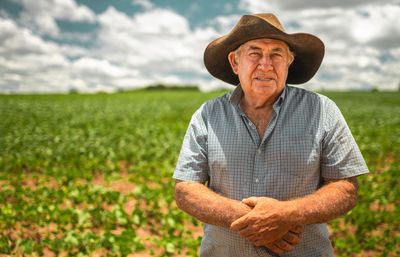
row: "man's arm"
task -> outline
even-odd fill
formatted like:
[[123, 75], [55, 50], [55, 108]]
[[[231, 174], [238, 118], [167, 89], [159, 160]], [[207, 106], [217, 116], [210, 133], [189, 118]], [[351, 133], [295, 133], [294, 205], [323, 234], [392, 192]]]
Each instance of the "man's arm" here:
[[279, 201], [271, 198], [263, 197], [252, 197], [244, 200], [243, 202], [254, 207], [251, 212], [232, 223], [231, 228], [233, 230], [239, 231], [242, 236], [250, 240], [256, 245], [265, 245], [276, 240], [277, 238], [281, 238], [292, 227], [298, 225], [321, 223], [325, 223], [346, 213], [354, 207], [357, 199], [357, 191], [358, 187], [356, 177], [352, 178], [326, 181], [325, 185], [312, 194], [302, 198], [286, 201]]
[[[232, 222], [245, 215], [251, 211], [252, 207], [242, 202], [230, 199], [222, 196], [214, 192], [203, 184], [194, 182], [180, 181], [178, 179], [175, 188], [175, 199], [179, 208], [203, 222], [227, 228], [230, 228]], [[258, 246], [265, 246], [274, 252], [280, 254], [286, 251], [291, 251], [300, 241], [300, 235], [303, 231], [303, 227], [299, 226], [291, 227], [289, 231], [273, 242], [272, 242]]]
[[179, 208], [203, 222], [214, 225], [229, 228], [232, 222], [237, 219], [250, 212], [251, 208], [244, 203], [224, 197], [214, 192], [203, 184], [194, 182], [182, 181], [177, 181], [175, 188], [175, 199]]
[[298, 199], [288, 202], [293, 205], [294, 212], [299, 216], [294, 218], [294, 223], [305, 224], [325, 223], [329, 221], [345, 214], [353, 208], [356, 204], [358, 196], [358, 185], [356, 176], [351, 178], [336, 180], [327, 180], [324, 186], [319, 189], [315, 193], [303, 198]]

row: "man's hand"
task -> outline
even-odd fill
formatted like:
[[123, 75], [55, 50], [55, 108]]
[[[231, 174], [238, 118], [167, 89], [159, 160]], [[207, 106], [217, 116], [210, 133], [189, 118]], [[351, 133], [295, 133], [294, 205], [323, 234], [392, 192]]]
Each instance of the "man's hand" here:
[[295, 228], [297, 224], [294, 224], [291, 220], [290, 216], [292, 213], [291, 206], [284, 202], [274, 199], [266, 197], [251, 197], [243, 200], [242, 202], [253, 208], [250, 212], [232, 223], [230, 228], [235, 231], [238, 231], [242, 237], [246, 238], [252, 242], [255, 246], [266, 246], [270, 248], [291, 249], [290, 244], [292, 240], [295, 244], [297, 239], [293, 239], [296, 237], [295, 233], [289, 233], [289, 231]]
[[302, 232], [303, 234], [304, 228], [301, 226], [297, 226], [293, 228], [292, 228], [288, 233], [283, 236], [283, 238], [276, 241], [275, 242], [266, 244], [265, 247], [269, 248], [272, 251], [278, 254], [281, 254], [285, 252], [292, 251], [296, 245], [300, 243], [300, 237]]

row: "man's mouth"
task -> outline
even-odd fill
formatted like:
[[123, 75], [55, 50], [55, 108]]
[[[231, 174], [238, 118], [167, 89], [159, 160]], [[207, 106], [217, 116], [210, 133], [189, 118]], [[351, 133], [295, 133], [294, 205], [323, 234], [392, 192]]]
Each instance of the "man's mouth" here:
[[273, 79], [272, 78], [268, 78], [256, 77], [255, 79], [259, 81], [272, 81]]

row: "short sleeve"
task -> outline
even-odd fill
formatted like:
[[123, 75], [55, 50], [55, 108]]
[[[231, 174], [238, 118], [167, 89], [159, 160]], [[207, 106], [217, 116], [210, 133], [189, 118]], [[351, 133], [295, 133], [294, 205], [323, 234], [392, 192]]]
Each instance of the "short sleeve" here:
[[207, 154], [207, 125], [206, 118], [207, 116], [205, 103], [193, 114], [185, 135], [175, 171], [174, 170], [173, 178], [179, 180], [200, 182], [204, 183], [209, 180], [209, 168]]
[[362, 155], [341, 112], [335, 103], [328, 98], [324, 103], [324, 122], [323, 120], [324, 136], [322, 142], [321, 171], [322, 177], [330, 179], [339, 179], [357, 176], [363, 174], [368, 173], [368, 168]]

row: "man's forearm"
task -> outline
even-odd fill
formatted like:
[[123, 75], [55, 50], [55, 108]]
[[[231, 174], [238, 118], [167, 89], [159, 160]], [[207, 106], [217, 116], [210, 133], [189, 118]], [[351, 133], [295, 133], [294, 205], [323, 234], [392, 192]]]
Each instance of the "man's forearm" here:
[[[245, 204], [240, 201], [233, 200], [222, 196], [214, 192], [204, 185], [199, 183], [180, 181], [178, 181], [175, 187], [175, 199], [178, 207], [203, 222], [221, 227], [230, 228], [232, 222], [249, 213], [253, 207]], [[289, 251], [300, 242], [300, 235], [303, 229], [297, 226], [298, 227], [292, 227], [281, 236], [264, 244], [257, 244], [257, 246], [265, 246], [274, 252], [279, 254], [285, 251]]]
[[250, 212], [232, 223], [230, 228], [235, 231], [239, 232], [241, 236], [248, 239], [256, 245], [266, 245], [279, 239], [293, 227], [307, 224], [324, 223], [344, 214], [354, 207], [357, 197], [357, 183], [355, 178], [347, 179], [327, 182], [324, 186], [314, 193], [305, 197], [287, 201], [279, 201], [275, 199], [266, 197], [250, 197], [242, 201], [253, 208]]
[[203, 222], [223, 227], [229, 228], [232, 222], [242, 216], [250, 212], [251, 208], [241, 202], [224, 197], [214, 192], [204, 185], [199, 183], [182, 181], [178, 181], [175, 188], [175, 199], [178, 207]]
[[307, 224], [324, 223], [345, 214], [355, 206], [357, 199], [357, 189], [358, 187], [356, 178], [351, 178], [347, 179], [339, 180], [329, 182], [317, 191], [314, 193], [306, 197], [288, 201], [287, 204], [292, 207], [293, 213], [292, 218], [296, 224]]

